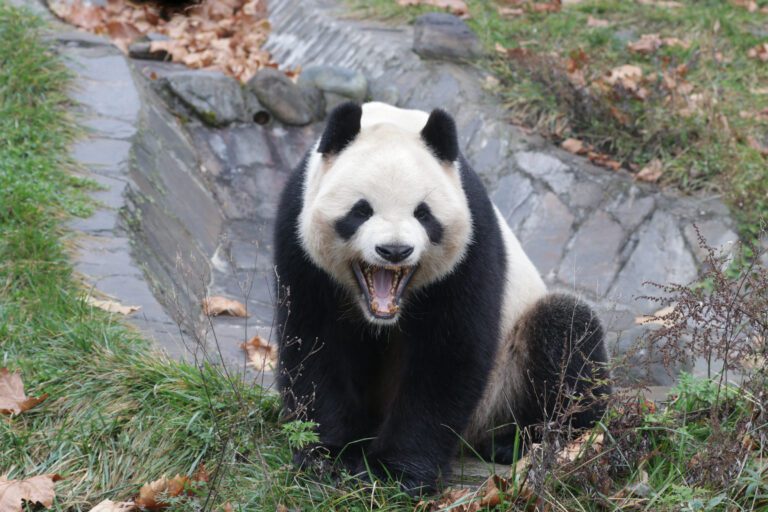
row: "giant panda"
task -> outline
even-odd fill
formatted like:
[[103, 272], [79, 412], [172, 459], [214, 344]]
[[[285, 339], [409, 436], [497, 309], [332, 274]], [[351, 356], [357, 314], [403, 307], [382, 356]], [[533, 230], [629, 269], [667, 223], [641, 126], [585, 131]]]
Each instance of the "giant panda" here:
[[454, 120], [444, 111], [407, 110], [375, 102], [339, 105], [329, 116], [323, 134], [288, 180], [280, 200], [275, 229], [275, 263], [277, 286], [276, 324], [279, 341], [277, 383], [282, 397], [284, 418], [316, 422], [319, 445], [295, 453], [295, 462], [301, 466], [321, 452], [352, 472], [380, 478], [395, 477], [409, 493], [433, 491], [462, 443], [467, 443], [483, 457], [500, 463], [511, 462], [516, 431], [551, 420], [568, 409], [567, 425], [576, 428], [591, 426], [604, 412], [599, 396], [609, 394], [602, 326], [590, 307], [570, 296], [548, 293], [545, 284], [460, 150]]

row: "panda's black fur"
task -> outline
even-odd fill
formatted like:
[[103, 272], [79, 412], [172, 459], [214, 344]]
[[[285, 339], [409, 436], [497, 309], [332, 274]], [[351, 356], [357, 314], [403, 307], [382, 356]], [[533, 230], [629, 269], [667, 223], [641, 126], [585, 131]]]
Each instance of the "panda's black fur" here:
[[[453, 119], [443, 112], [432, 116], [421, 136], [438, 159], [459, 160], [462, 185], [472, 217], [472, 240], [463, 259], [448, 277], [415, 291], [396, 327], [372, 327], [350, 303], [349, 293], [310, 260], [301, 244], [297, 227], [303, 206], [303, 187], [309, 154], [295, 170], [282, 193], [275, 230], [275, 260], [277, 277], [279, 352], [278, 386], [284, 401], [285, 418], [316, 421], [322, 450], [355, 474], [369, 469], [378, 477], [395, 477], [407, 490], [426, 491], [433, 489], [441, 474], [445, 474], [486, 387], [499, 344], [504, 271], [507, 264], [503, 239], [492, 204], [480, 179], [459, 152]], [[514, 349], [526, 351], [530, 365], [528, 399], [516, 404], [505, 422], [511, 425], [498, 430], [476, 446], [483, 456], [502, 462], [509, 462], [515, 423], [521, 427], [539, 423], [553, 412], [567, 339], [578, 341], [566, 370], [566, 385], [583, 392], [588, 385], [582, 378], [589, 377], [606, 361], [600, 325], [590, 309], [573, 298], [561, 295], [549, 295], [532, 309], [517, 330], [527, 344]], [[359, 128], [359, 106], [346, 104], [332, 113], [320, 143], [320, 152], [337, 153], [352, 143]], [[576, 427], [591, 425], [604, 412], [598, 402], [591, 402], [571, 420]], [[302, 464], [309, 452], [296, 453], [296, 461]], [[603, 384], [595, 390], [597, 394], [610, 392]]]

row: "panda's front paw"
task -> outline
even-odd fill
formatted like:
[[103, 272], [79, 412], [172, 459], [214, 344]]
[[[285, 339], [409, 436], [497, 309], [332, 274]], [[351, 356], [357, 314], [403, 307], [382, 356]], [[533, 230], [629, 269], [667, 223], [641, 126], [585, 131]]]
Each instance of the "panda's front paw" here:
[[357, 473], [359, 480], [370, 481], [374, 478], [383, 482], [396, 480], [401, 490], [413, 498], [433, 494], [437, 488], [437, 476], [435, 471], [429, 463], [423, 463], [413, 460], [399, 462], [395, 460], [370, 456], [362, 462], [366, 465]]
[[331, 457], [332, 450], [323, 445], [315, 444], [293, 452], [292, 461], [295, 468], [299, 470], [321, 474], [330, 470], [332, 466], [333, 461]]

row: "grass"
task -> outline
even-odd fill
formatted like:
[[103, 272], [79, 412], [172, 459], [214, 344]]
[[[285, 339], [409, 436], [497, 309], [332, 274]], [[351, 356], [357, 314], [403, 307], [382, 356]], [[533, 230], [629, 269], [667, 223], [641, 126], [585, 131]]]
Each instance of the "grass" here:
[[[562, 7], [561, 12], [501, 16], [497, 8], [514, 2], [467, 0], [471, 16], [469, 22], [493, 57], [482, 63], [500, 78], [499, 92], [515, 122], [532, 127], [559, 142], [568, 137], [580, 139], [636, 172], [657, 158], [662, 162], [661, 184], [673, 186], [687, 192], [703, 190], [723, 193], [745, 239], [754, 239], [768, 215], [768, 92], [768, 64], [747, 55], [750, 49], [768, 40], [765, 25], [768, 13], [753, 12], [723, 0], [682, 0], [676, 9], [622, 0], [587, 0]], [[393, 0], [350, 0], [362, 13], [404, 21], [435, 7], [402, 8]], [[640, 84], [646, 92], [644, 99], [620, 86], [606, 87], [603, 78], [614, 68], [628, 64], [639, 66], [644, 73]], [[645, 34], [659, 34], [661, 38], [675, 37], [684, 41], [689, 47], [664, 46], [649, 54], [633, 53], [627, 46]], [[580, 86], [575, 86], [568, 68], [584, 76]], [[496, 53], [496, 45], [513, 50], [510, 57]], [[758, 7], [768, 7], [768, 1], [757, 1]]]
[[[169, 510], [219, 510], [229, 501], [235, 510], [409, 510], [415, 505], [392, 485], [361, 486], [342, 477], [339, 481], [297, 473], [290, 467], [290, 448], [313, 440], [305, 425], [279, 426], [277, 397], [213, 364], [192, 365], [167, 359], [153, 350], [145, 339], [104, 312], [86, 305], [66, 254], [67, 236], [60, 222], [72, 215], [87, 215], [91, 209], [86, 193], [91, 184], [73, 174], [67, 148], [77, 133], [65, 94], [69, 76], [56, 57], [40, 39], [41, 22], [25, 11], [0, 4], [0, 193], [0, 366], [21, 370], [28, 395], [50, 394], [46, 402], [18, 416], [0, 418], [0, 474], [13, 479], [48, 473], [60, 473], [54, 510], [87, 510], [102, 499], [131, 500], [142, 484], [167, 475], [194, 475], [204, 463], [211, 479], [191, 485], [190, 493], [173, 499]], [[652, 493], [639, 502], [639, 510], [722, 510], [726, 505], [737, 510], [758, 510], [766, 506], [765, 448], [762, 443], [731, 486], [718, 488], [704, 479], [688, 481], [689, 464], [703, 448], [714, 443], [720, 432], [740, 431], [747, 411], [755, 411], [755, 396], [741, 392], [716, 427], [700, 411], [720, 407], [710, 382], [685, 380], [676, 400], [665, 412], [609, 415], [601, 428], [618, 440], [604, 456], [614, 465], [597, 465], [598, 470], [624, 468], [615, 481], [625, 485], [642, 481], [645, 474]], [[576, 510], [605, 510], [607, 488], [598, 487], [587, 464], [541, 487], [547, 503]], [[521, 496], [505, 491], [502, 501], [510, 507], [522, 507]], [[748, 431], [756, 435], [764, 425], [759, 422]]]

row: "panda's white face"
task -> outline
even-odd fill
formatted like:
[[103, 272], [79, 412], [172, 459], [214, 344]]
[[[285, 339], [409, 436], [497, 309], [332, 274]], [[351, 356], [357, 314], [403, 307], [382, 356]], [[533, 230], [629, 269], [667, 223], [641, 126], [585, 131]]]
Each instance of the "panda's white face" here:
[[422, 124], [414, 129], [389, 123], [367, 124], [363, 113], [362, 129], [352, 143], [337, 155], [329, 157], [314, 152], [308, 164], [299, 230], [304, 248], [316, 264], [327, 272], [350, 292], [369, 321], [378, 324], [390, 324], [396, 322], [410, 292], [448, 275], [462, 259], [471, 238], [471, 216], [455, 163], [442, 162], [435, 158], [418, 133], [428, 117], [425, 112], [423, 116]]

